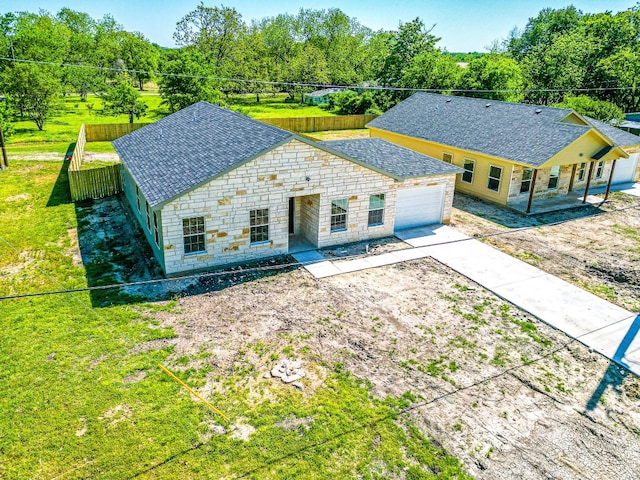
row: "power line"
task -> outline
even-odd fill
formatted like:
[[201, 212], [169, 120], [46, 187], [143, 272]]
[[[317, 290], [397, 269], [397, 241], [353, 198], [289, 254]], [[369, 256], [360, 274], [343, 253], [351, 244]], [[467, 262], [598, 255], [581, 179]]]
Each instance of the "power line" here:
[[[352, 85], [344, 85], [320, 83], [295, 82], [226, 77], [222, 77], [206, 75], [193, 75], [164, 72], [85, 65], [62, 62], [54, 62], [25, 59], [17, 59], [6, 57], [0, 57], [0, 61], [54, 66], [62, 68], [80, 68], [119, 73], [126, 72], [134, 74], [142, 74], [154, 76], [184, 78], [209, 80], [224, 82], [257, 84], [273, 86], [313, 88], [332, 89], [360, 89], [374, 91], [395, 91], [399, 92], [452, 93], [551, 93], [574, 92], [597, 92], [633, 90], [637, 87], [631, 86], [601, 87], [567, 88], [528, 89], [471, 89], [437, 88], [400, 87], [386, 86]], [[608, 83], [616, 82], [612, 80]]]
[[[125, 287], [130, 287], [208, 278], [220, 277], [236, 274], [277, 271], [295, 267], [310, 265], [328, 260], [320, 260], [309, 262], [293, 262], [274, 265], [232, 269], [228, 269], [220, 271], [199, 273], [175, 277], [154, 279], [105, 285], [83, 287], [72, 289], [64, 289], [0, 296], [0, 301], [44, 296], [107, 290]], [[542, 227], [550, 227], [581, 220], [585, 217], [566, 220], [561, 220], [541, 225], [535, 225], [491, 233], [463, 239], [446, 241], [433, 245], [442, 245], [454, 243], [460, 243], [476, 239], [482, 239], [512, 234]], [[640, 208], [640, 203], [608, 211], [601, 211], [594, 215], [606, 215], [632, 209]], [[337, 261], [354, 259], [373, 256], [366, 254], [356, 254], [331, 259]], [[16, 250], [7, 240], [0, 236], [0, 240]]]

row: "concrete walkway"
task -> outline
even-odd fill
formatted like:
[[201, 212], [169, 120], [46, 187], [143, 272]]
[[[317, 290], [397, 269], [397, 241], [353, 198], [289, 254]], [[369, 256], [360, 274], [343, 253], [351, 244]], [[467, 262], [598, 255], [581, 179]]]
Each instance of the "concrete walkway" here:
[[432, 226], [398, 232], [396, 236], [412, 246], [413, 248], [352, 260], [325, 260], [317, 251], [294, 255], [315, 278], [320, 278], [430, 256], [550, 325], [566, 333], [577, 340], [640, 376], [640, 316], [617, 306], [541, 270], [445, 226]]

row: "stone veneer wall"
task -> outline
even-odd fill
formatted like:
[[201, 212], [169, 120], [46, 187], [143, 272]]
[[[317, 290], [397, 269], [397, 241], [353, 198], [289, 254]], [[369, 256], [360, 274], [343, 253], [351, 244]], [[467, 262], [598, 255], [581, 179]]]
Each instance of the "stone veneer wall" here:
[[[445, 207], [442, 221], [449, 222], [456, 175], [442, 175], [398, 182], [391, 178], [296, 140], [287, 143], [180, 197], [162, 207], [162, 231], [164, 242], [164, 271], [169, 274], [285, 254], [288, 250], [288, 223], [289, 197], [296, 197], [296, 209], [299, 214], [296, 233], [302, 233], [309, 241], [321, 247], [393, 235], [396, 189], [445, 183]], [[206, 252], [185, 255], [183, 247], [182, 219], [197, 216], [205, 217]], [[269, 242], [250, 244], [249, 214], [251, 210], [269, 208]], [[348, 198], [348, 228], [344, 231], [331, 233], [330, 228], [331, 200]], [[368, 227], [369, 195], [386, 193], [384, 225]]]
[[[534, 194], [534, 199], [545, 198], [551, 198], [560, 195], [565, 195], [568, 193], [573, 165], [566, 165], [561, 167], [558, 188], [549, 190], [548, 185], [551, 169], [539, 169], [537, 175]], [[512, 173], [508, 199], [511, 201], [528, 196], [530, 192], [520, 193], [520, 187], [522, 179], [522, 174], [525, 167], [514, 165]], [[591, 181], [590, 188], [602, 186], [607, 184], [610, 175], [612, 162], [606, 161], [604, 167], [602, 177], [598, 179], [594, 178], [597, 166], [594, 167], [593, 177]], [[586, 162], [584, 181], [578, 181], [579, 167], [579, 163], [575, 173], [573, 186], [573, 190], [583, 190], [586, 186], [589, 169], [589, 162]]]

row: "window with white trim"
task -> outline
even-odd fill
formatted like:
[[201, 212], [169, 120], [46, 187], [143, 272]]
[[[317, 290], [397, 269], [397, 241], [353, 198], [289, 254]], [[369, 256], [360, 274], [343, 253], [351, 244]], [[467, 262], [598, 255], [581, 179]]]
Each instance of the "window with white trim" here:
[[183, 226], [184, 254], [190, 254], [202, 252], [206, 251], [205, 242], [205, 226], [204, 217], [193, 217], [191, 218], [186, 218], [182, 220]]
[[598, 179], [602, 178], [604, 170], [604, 164], [605, 164], [604, 160], [600, 160], [597, 164], [596, 167], [596, 171], [595, 178]]
[[148, 231], [151, 231], [151, 226], [150, 211], [150, 207], [147, 201], [145, 201], [146, 217], [146, 222]]
[[266, 242], [269, 240], [269, 208], [265, 209], [250, 210], [250, 242], [251, 244]]
[[464, 171], [462, 174], [461, 180], [466, 183], [472, 183], [474, 174], [475, 164], [475, 160], [469, 159], [464, 159], [463, 166]]
[[578, 172], [578, 181], [583, 181], [585, 180], [586, 164], [585, 162], [581, 163]]
[[139, 188], [136, 184], [135, 190], [136, 194], [136, 199], [137, 209], [141, 214], [140, 199], [140, 195]]
[[333, 232], [343, 231], [347, 229], [347, 221], [348, 203], [348, 199], [338, 199], [332, 201], [331, 208], [331, 216], [330, 231]]
[[155, 242], [159, 247], [159, 239], [158, 220], [157, 214], [154, 210], [153, 215], [154, 233]]
[[525, 168], [522, 172], [522, 177], [520, 189], [520, 193], [525, 193], [530, 191], [531, 187], [533, 173], [533, 169], [529, 168]]
[[552, 166], [550, 172], [549, 181], [548, 185], [548, 189], [557, 189], [558, 187], [560, 171], [560, 166]]
[[374, 195], [370, 195], [369, 200], [368, 226], [372, 226], [383, 225], [384, 221], [385, 194], [378, 194]]
[[489, 171], [488, 177], [487, 188], [493, 191], [499, 192], [501, 180], [502, 171], [502, 167], [491, 165]]
[[444, 152], [442, 154], [442, 161], [446, 162], [447, 163], [453, 163], [453, 154]]

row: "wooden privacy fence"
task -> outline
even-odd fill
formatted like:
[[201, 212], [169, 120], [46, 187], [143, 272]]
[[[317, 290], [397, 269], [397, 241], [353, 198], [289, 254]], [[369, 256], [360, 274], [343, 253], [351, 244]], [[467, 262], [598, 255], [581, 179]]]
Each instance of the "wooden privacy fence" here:
[[305, 117], [283, 118], [269, 118], [257, 119], [263, 122], [293, 132], [310, 132], [336, 130], [363, 129], [367, 123], [379, 116], [374, 114], [366, 114], [364, 115], [330, 116], [322, 117]]
[[100, 198], [116, 194], [122, 191], [122, 186], [120, 164], [114, 164], [98, 168], [82, 170], [72, 170], [69, 168], [68, 174], [72, 200], [76, 201], [88, 198]]
[[142, 127], [149, 124], [149, 122], [145, 123], [135, 123], [113, 124], [103, 124], [87, 125], [85, 126], [86, 136], [86, 142], [111, 141], [117, 139]]
[[77, 201], [89, 198], [100, 198], [116, 194], [122, 191], [122, 182], [120, 168], [120, 164], [107, 165], [99, 168], [82, 169], [85, 147], [87, 142], [106, 141], [114, 140], [142, 126], [145, 124], [121, 124], [87, 125], [83, 124], [80, 129], [68, 171], [70, 190], [72, 201]]

